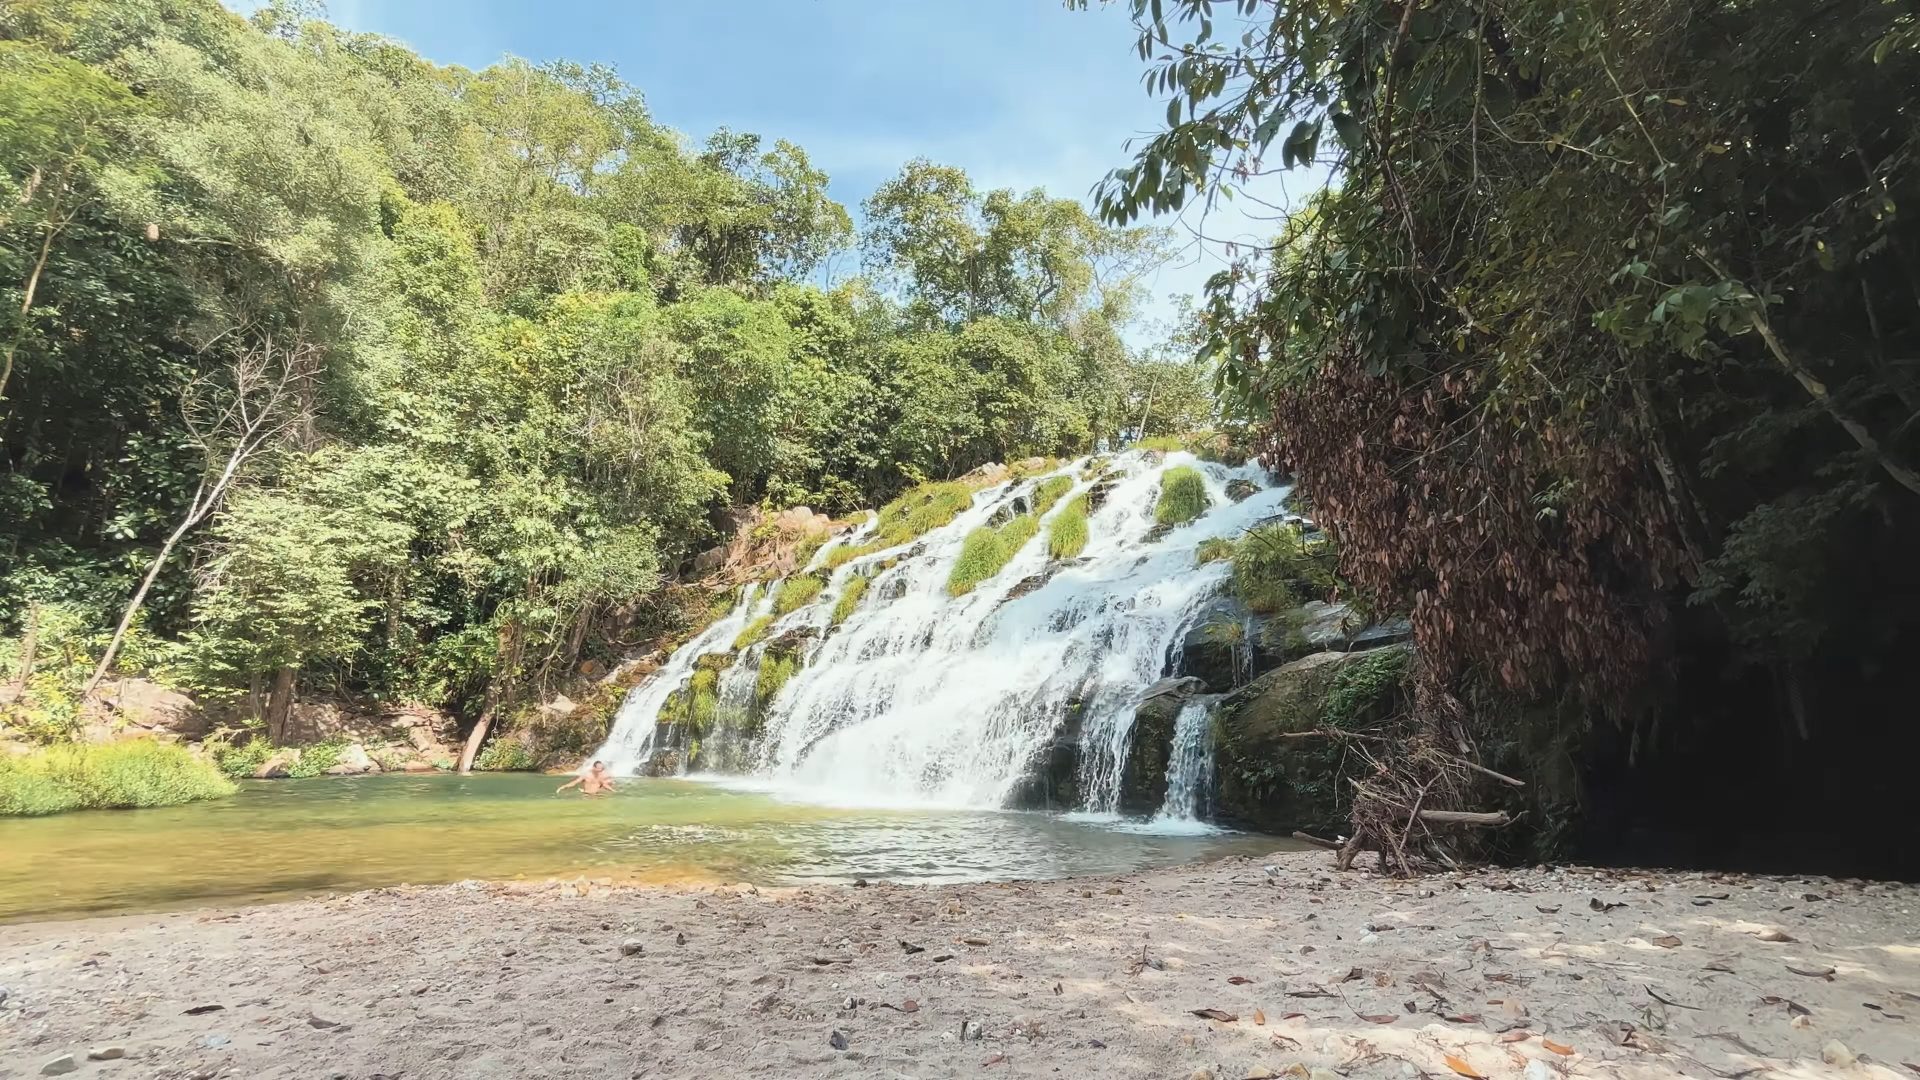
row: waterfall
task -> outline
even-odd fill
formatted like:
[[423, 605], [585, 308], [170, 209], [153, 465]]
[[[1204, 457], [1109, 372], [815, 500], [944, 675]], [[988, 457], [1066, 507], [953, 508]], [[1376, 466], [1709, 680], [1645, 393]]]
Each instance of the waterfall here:
[[1178, 713], [1167, 774], [1167, 791], [1163, 805], [1156, 816], [1156, 820], [1175, 822], [1199, 822], [1206, 816], [1214, 775], [1212, 708], [1217, 699], [1209, 694], [1191, 698]]
[[[1280, 515], [1286, 488], [1272, 486], [1261, 467], [1201, 463], [1188, 454], [1129, 452], [983, 487], [952, 522], [898, 547], [828, 561], [832, 547], [865, 543], [874, 522], [820, 550], [808, 566], [826, 581], [812, 601], [780, 616], [719, 675], [716, 713], [695, 768], [722, 768], [761, 785], [843, 805], [1002, 806], [1059, 739], [1079, 745], [1081, 803], [1092, 812], [1116, 810], [1135, 706], [1143, 690], [1166, 672], [1170, 653], [1229, 572], [1224, 560], [1197, 565], [1196, 550], [1207, 539], [1236, 536], [1254, 523]], [[688, 681], [700, 656], [728, 650], [744, 625], [772, 611], [777, 582], [681, 649], [654, 679], [635, 690], [620, 711], [603, 755], [620, 771], [634, 771], [652, 750], [659, 708]], [[1028, 511], [1037, 486], [1053, 477], [1070, 477], [1072, 487], [1042, 515], [1038, 532], [997, 572], [960, 597], [950, 596], [946, 584], [970, 531]], [[1212, 505], [1195, 521], [1169, 529], [1155, 525], [1154, 508], [1164, 470], [1181, 464], [1200, 470]], [[1076, 497], [1091, 492], [1099, 501], [1088, 516], [1087, 545], [1077, 559], [1051, 560], [1047, 540], [1051, 525]], [[774, 640], [796, 651], [798, 670], [763, 704], [751, 692]], [[836, 624], [833, 611], [857, 577], [867, 582], [850, 614]]]

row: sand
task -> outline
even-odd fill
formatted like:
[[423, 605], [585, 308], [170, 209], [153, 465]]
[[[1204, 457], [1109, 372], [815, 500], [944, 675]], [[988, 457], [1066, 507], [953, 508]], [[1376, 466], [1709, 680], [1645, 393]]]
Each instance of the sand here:
[[[1524, 1077], [1906, 1077], [1920, 1076], [1920, 886], [1826, 880], [1584, 870], [1480, 871], [1403, 882], [1332, 870], [1328, 855], [1308, 851], [1106, 878], [1034, 883], [784, 890], [480, 884], [391, 889], [277, 905], [0, 927], [0, 1076], [34, 1076], [66, 1054], [86, 1077], [990, 1077]], [[125, 1058], [89, 1062], [89, 1050], [116, 1050]]]

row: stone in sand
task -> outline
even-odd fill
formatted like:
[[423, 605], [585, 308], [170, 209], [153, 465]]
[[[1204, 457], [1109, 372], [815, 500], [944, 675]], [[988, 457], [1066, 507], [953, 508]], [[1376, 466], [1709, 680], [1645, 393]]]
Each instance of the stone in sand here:
[[44, 1063], [40, 1069], [41, 1075], [60, 1075], [75, 1072], [79, 1066], [71, 1053], [58, 1056]]

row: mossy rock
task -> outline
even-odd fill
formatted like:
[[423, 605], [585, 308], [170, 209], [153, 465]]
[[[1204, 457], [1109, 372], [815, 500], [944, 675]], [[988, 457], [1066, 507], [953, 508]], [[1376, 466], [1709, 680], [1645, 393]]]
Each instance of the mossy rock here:
[[1402, 678], [1411, 655], [1410, 647], [1401, 645], [1362, 653], [1318, 652], [1275, 668], [1228, 697], [1214, 713], [1218, 816], [1225, 822], [1282, 834], [1295, 829], [1336, 833], [1345, 827], [1345, 797], [1339, 789], [1342, 752], [1332, 739], [1286, 737], [1326, 727], [1359, 728], [1385, 717], [1400, 703]]
[[1206, 689], [1201, 680], [1190, 678], [1168, 678], [1155, 683], [1143, 692], [1128, 739], [1128, 749], [1120, 780], [1120, 810], [1129, 813], [1151, 813], [1160, 809], [1166, 797], [1167, 777], [1178, 716], [1189, 700]]

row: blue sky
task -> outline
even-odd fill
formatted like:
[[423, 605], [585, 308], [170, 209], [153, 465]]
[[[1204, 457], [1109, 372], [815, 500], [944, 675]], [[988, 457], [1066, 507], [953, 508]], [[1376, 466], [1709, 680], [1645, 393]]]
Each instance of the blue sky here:
[[[536, 61], [561, 58], [611, 64], [644, 93], [655, 119], [699, 141], [720, 125], [798, 142], [831, 177], [833, 195], [857, 214], [859, 202], [910, 158], [922, 156], [965, 168], [981, 187], [1045, 188], [1054, 195], [1082, 199], [1109, 169], [1127, 162], [1126, 141], [1155, 131], [1165, 107], [1147, 96], [1125, 3], [1069, 12], [1059, 0], [370, 0], [331, 0], [328, 16], [342, 26], [394, 36], [434, 61], [480, 68], [509, 53]], [[1198, 294], [1206, 277], [1221, 265], [1217, 250], [1194, 247], [1154, 276], [1155, 313], [1174, 292]], [[1180, 223], [1184, 239], [1195, 227], [1218, 239], [1259, 241], [1278, 228], [1231, 207], [1202, 218], [1190, 211]], [[1277, 202], [1304, 195], [1315, 181], [1303, 176], [1263, 183], [1261, 197]]]

